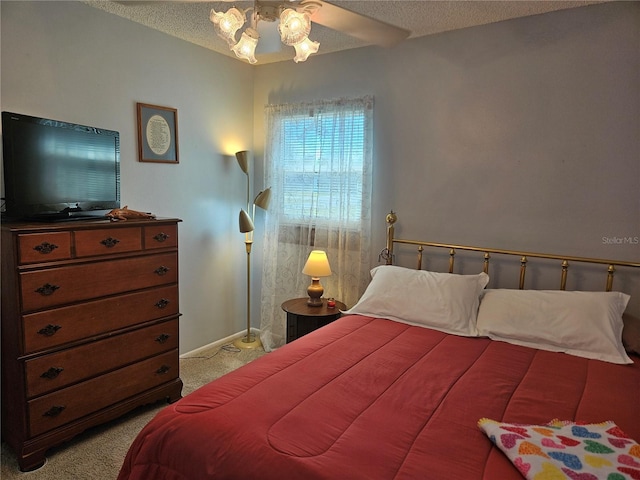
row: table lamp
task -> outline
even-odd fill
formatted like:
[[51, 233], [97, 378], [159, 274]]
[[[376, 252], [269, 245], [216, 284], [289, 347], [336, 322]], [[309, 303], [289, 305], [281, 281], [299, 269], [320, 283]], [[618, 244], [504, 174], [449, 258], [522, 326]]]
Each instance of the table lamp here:
[[309, 298], [306, 305], [313, 306], [322, 306], [322, 297], [324, 290], [320, 282], [319, 277], [331, 275], [331, 270], [326, 253], [321, 250], [313, 250], [310, 254], [302, 271], [303, 274], [308, 275], [312, 277], [312, 282], [307, 291]]

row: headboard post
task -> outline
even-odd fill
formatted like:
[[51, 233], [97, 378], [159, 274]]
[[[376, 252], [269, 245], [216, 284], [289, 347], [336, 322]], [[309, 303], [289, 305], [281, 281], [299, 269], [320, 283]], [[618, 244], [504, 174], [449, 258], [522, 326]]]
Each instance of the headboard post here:
[[489, 263], [491, 256], [489, 252], [485, 252], [484, 254], [483, 271], [486, 274], [490, 273], [489, 272]]
[[389, 214], [388, 213], [386, 217], [387, 229], [386, 252], [386, 264], [390, 266], [393, 262], [393, 250], [394, 228], [394, 224], [397, 220], [396, 214], [391, 210]]
[[449, 273], [453, 273], [454, 268], [454, 264], [455, 256], [456, 253], [454, 248], [451, 248], [449, 254], [450, 255], [449, 262]]
[[606, 286], [606, 291], [609, 292], [612, 290], [614, 275], [615, 271], [615, 267], [612, 263], [608, 266], [608, 270]]
[[520, 290], [524, 289], [525, 277], [527, 264], [528, 260], [526, 256], [522, 256], [521, 259], [520, 277], [519, 282], [519, 288]]
[[567, 273], [569, 265], [569, 263], [566, 259], [564, 260], [563, 260], [561, 265], [562, 267], [561, 279], [560, 286], [560, 290], [566, 290]]

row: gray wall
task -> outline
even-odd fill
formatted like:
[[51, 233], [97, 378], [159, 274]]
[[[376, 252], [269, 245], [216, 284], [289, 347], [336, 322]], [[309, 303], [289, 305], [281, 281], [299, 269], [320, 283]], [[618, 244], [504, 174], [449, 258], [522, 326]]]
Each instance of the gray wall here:
[[[375, 96], [375, 179], [373, 215], [377, 249], [371, 260], [375, 265], [379, 249], [384, 247], [385, 213], [392, 209], [398, 213], [397, 235], [405, 238], [523, 250], [640, 261], [640, 2], [619, 2], [556, 12], [410, 40], [392, 49], [367, 48], [312, 58], [302, 66], [288, 63], [258, 67], [255, 82], [256, 145], [261, 145], [263, 104], [370, 93]], [[630, 308], [640, 312], [640, 280], [633, 283], [621, 269], [616, 285], [638, 291]], [[529, 272], [536, 288], [557, 288], [559, 276], [557, 269], [548, 280], [542, 272]], [[568, 287], [603, 288], [605, 274], [591, 282], [580, 273]], [[608, 243], [613, 237], [631, 239], [627, 244]], [[506, 272], [494, 271], [510, 282], [499, 286], [515, 286]]]
[[[384, 216], [391, 208], [399, 213], [398, 234], [404, 237], [640, 261], [640, 245], [606, 243], [603, 238], [640, 237], [640, 92], [640, 3], [629, 2], [595, 5], [410, 40], [392, 49], [366, 48], [312, 57], [302, 65], [290, 62], [252, 67], [77, 2], [0, 2], [2, 52], [1, 109], [116, 129], [122, 133], [122, 200], [132, 208], [182, 218], [180, 260], [182, 326], [181, 353], [243, 330], [245, 319], [245, 254], [241, 235], [237, 233], [237, 213], [244, 203], [244, 178], [229, 154], [244, 148], [257, 152], [257, 189], [261, 186], [264, 104], [371, 94], [375, 95], [374, 248], [372, 267], [385, 240]], [[137, 163], [135, 124], [136, 101], [178, 108], [181, 164], [177, 165]], [[254, 249], [253, 324], [258, 327], [261, 248]], [[620, 272], [619, 285], [640, 292], [640, 286]], [[640, 314], [640, 293], [630, 307]], [[533, 274], [538, 287], [547, 286]]]
[[[153, 212], [161, 217], [181, 217], [179, 262], [180, 268], [181, 332], [180, 349], [183, 353], [240, 331], [246, 323], [245, 308], [245, 247], [237, 226], [238, 212], [245, 202], [245, 176], [230, 155], [241, 149], [252, 149], [253, 122], [252, 109], [252, 70], [250, 66], [77, 2], [18, 2], [2, 1], [0, 5], [2, 20], [1, 108], [5, 110], [118, 130], [121, 136], [121, 202], [134, 209]], [[136, 101], [177, 108], [180, 162], [176, 165], [141, 163], [137, 161]]]

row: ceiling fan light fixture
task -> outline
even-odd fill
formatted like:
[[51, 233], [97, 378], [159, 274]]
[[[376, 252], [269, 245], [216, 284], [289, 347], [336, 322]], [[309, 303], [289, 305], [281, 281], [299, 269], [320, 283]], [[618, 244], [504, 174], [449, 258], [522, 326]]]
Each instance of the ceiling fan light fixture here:
[[210, 19], [214, 25], [214, 28], [217, 34], [231, 45], [235, 43], [235, 33], [245, 24], [245, 15], [236, 8], [234, 6], [225, 13], [215, 11], [215, 9], [212, 9], [210, 15]]
[[255, 64], [257, 60], [255, 56], [255, 51], [258, 43], [259, 35], [255, 29], [248, 27], [242, 34], [240, 39], [237, 44], [233, 45], [231, 49], [238, 58], [246, 60], [251, 64]]
[[[259, 21], [274, 22], [279, 21], [277, 27], [281, 42], [285, 45], [294, 47], [296, 52], [294, 59], [296, 63], [304, 61], [312, 54], [317, 52], [320, 44], [308, 38], [312, 25], [311, 17], [321, 7], [326, 4], [313, 0], [299, 0], [294, 3], [298, 6], [292, 9], [287, 6], [288, 0], [259, 1], [254, 0], [254, 7], [243, 10], [233, 7], [223, 13], [211, 8], [210, 17], [217, 34], [227, 42], [230, 48], [238, 58], [245, 60], [252, 64], [257, 63], [255, 52], [260, 36], [256, 29]], [[236, 34], [247, 24], [241, 35], [240, 40], [236, 41]], [[250, 24], [246, 16], [248, 11], [253, 11]]]
[[312, 41], [307, 37], [301, 42], [297, 44], [293, 45], [295, 49], [296, 53], [294, 60], [297, 63], [301, 62], [306, 61], [309, 56], [317, 52], [319, 48], [319, 42]]
[[282, 43], [288, 46], [292, 46], [305, 40], [308, 36], [311, 30], [311, 21], [309, 15], [306, 13], [302, 13], [289, 8], [283, 10], [280, 16], [280, 21], [278, 28], [281, 38]]

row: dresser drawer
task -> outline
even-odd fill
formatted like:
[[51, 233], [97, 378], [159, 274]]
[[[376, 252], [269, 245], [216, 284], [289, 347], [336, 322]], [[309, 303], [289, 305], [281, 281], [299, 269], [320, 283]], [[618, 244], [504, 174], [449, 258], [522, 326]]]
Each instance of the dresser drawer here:
[[43, 396], [28, 402], [28, 413], [30, 436], [38, 435], [112, 405], [118, 402], [162, 384], [178, 378], [179, 370], [179, 363], [178, 352], [174, 350], [72, 386]]
[[74, 231], [75, 240], [76, 256], [81, 257], [139, 251], [142, 249], [142, 229], [139, 227], [131, 228], [116, 228]]
[[27, 397], [32, 397], [58, 389], [107, 372], [145, 358], [153, 356], [168, 350], [178, 349], [178, 318], [112, 337], [96, 342], [26, 361], [25, 366], [27, 382]]
[[52, 232], [50, 233], [24, 234], [18, 235], [19, 263], [24, 264], [67, 259], [71, 258], [71, 232]]
[[23, 315], [24, 349], [25, 354], [44, 350], [71, 342], [152, 320], [177, 315], [179, 311], [178, 285], [171, 285], [89, 302]]
[[54, 306], [161, 285], [176, 283], [178, 278], [177, 263], [177, 252], [98, 262], [19, 273], [22, 296], [22, 311], [27, 312]]
[[144, 227], [144, 249], [150, 249], [176, 247], [178, 242], [177, 229], [177, 225], [161, 225], [159, 226], [152, 226]]

